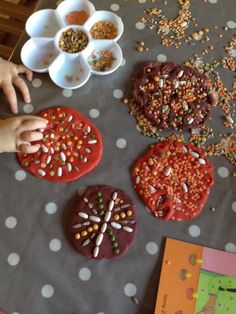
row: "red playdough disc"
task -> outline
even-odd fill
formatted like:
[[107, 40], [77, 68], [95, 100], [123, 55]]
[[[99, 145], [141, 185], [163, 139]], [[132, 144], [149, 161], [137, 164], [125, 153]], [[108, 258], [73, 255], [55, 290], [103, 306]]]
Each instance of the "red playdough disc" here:
[[144, 203], [153, 213], [156, 218], [164, 220], [189, 220], [198, 216], [207, 200], [210, 189], [214, 182], [214, 174], [213, 167], [210, 161], [206, 159], [204, 153], [195, 146], [176, 141], [164, 141], [153, 145], [147, 153], [137, 161], [132, 171], [132, 178], [135, 189]]
[[40, 113], [39, 116], [47, 119], [49, 122], [46, 129], [42, 130], [43, 134], [43, 139], [39, 141], [35, 142], [41, 145], [40, 149], [37, 153], [29, 154], [18, 153], [18, 157], [21, 164], [24, 168], [39, 178], [46, 179], [50, 181], [61, 182], [69, 182], [77, 179], [94, 169], [101, 159], [102, 156], [103, 146], [101, 135], [97, 128], [87, 119], [82, 114], [71, 108], [61, 107], [54, 107], [45, 110]]

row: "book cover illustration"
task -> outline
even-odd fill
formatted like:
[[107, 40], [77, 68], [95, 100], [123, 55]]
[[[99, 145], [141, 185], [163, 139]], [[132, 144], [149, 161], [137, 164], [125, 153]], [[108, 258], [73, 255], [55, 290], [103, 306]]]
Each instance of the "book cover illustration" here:
[[226, 252], [185, 242], [167, 238], [163, 260], [156, 305], [155, 314], [236, 314], [236, 254]]

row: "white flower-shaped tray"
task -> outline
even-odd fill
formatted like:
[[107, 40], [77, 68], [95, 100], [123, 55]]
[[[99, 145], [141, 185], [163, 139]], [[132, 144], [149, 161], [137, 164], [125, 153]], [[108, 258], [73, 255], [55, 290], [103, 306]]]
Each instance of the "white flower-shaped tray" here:
[[[115, 71], [120, 65], [122, 61], [122, 51], [117, 42], [123, 33], [124, 27], [123, 23], [120, 17], [113, 13], [108, 11], [96, 11], [92, 3], [86, 0], [63, 0], [55, 10], [51, 9], [45, 9], [36, 12], [29, 17], [26, 23], [26, 32], [31, 37], [24, 45], [21, 51], [21, 58], [24, 65], [34, 71], [39, 73], [48, 72], [50, 77], [55, 84], [62, 88], [69, 89], [75, 89], [84, 85], [89, 79], [91, 74], [100, 75], [107, 75]], [[78, 29], [85, 33], [88, 37], [88, 44], [82, 51], [75, 53], [69, 53], [62, 50], [59, 46], [59, 39], [64, 31], [70, 28]], [[107, 49], [113, 53], [114, 60], [110, 68], [104, 71], [96, 71], [88, 62], [89, 58], [94, 51], [98, 53]], [[101, 21], [111, 21], [115, 26], [117, 30], [117, 35], [113, 40], [103, 39], [94, 39], [91, 34], [90, 31], [94, 24]], [[87, 21], [82, 25], [68, 25], [66, 21], [67, 14], [75, 11], [86, 11], [89, 17]]]

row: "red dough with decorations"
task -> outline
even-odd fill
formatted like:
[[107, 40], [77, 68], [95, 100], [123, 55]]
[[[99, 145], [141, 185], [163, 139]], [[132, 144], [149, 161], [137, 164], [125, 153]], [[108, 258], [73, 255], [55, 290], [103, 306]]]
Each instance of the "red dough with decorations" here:
[[88, 258], [101, 259], [103, 258], [110, 259], [123, 256], [134, 239], [136, 234], [136, 217], [134, 201], [123, 191], [110, 186], [102, 185], [88, 187], [84, 194], [79, 200], [77, 206], [72, 210], [68, 224], [68, 238], [76, 250], [81, 254]]
[[43, 133], [43, 139], [37, 142], [42, 146], [36, 154], [28, 154], [18, 153], [19, 160], [22, 166], [37, 177], [57, 182], [69, 182], [77, 179], [94, 169], [101, 159], [102, 155], [103, 147], [102, 139], [100, 133], [96, 127], [80, 113], [73, 109], [64, 107], [52, 107], [41, 112], [39, 116], [47, 119], [49, 122], [45, 130], [41, 130]]
[[153, 145], [146, 155], [140, 158], [136, 163], [133, 169], [132, 174], [133, 183], [136, 190], [146, 206], [150, 208], [156, 218], [164, 220], [189, 220], [198, 216], [207, 200], [210, 189], [214, 182], [214, 174], [213, 167], [210, 161], [206, 159], [204, 153], [194, 146], [190, 144], [186, 144], [178, 141], [164, 141]]

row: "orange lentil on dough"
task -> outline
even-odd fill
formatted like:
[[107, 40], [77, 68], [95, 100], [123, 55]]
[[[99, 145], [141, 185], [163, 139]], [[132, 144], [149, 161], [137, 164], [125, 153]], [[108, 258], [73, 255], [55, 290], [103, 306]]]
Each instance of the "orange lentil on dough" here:
[[95, 23], [90, 31], [91, 34], [94, 39], [114, 39], [116, 36], [117, 38], [118, 31], [116, 27], [113, 23], [113, 22], [106, 20], [102, 21], [100, 21]]
[[82, 25], [87, 21], [89, 17], [88, 13], [84, 10], [80, 10], [82, 11], [74, 11], [67, 14], [65, 18], [67, 24], [70, 25], [74, 24], [75, 25]]

